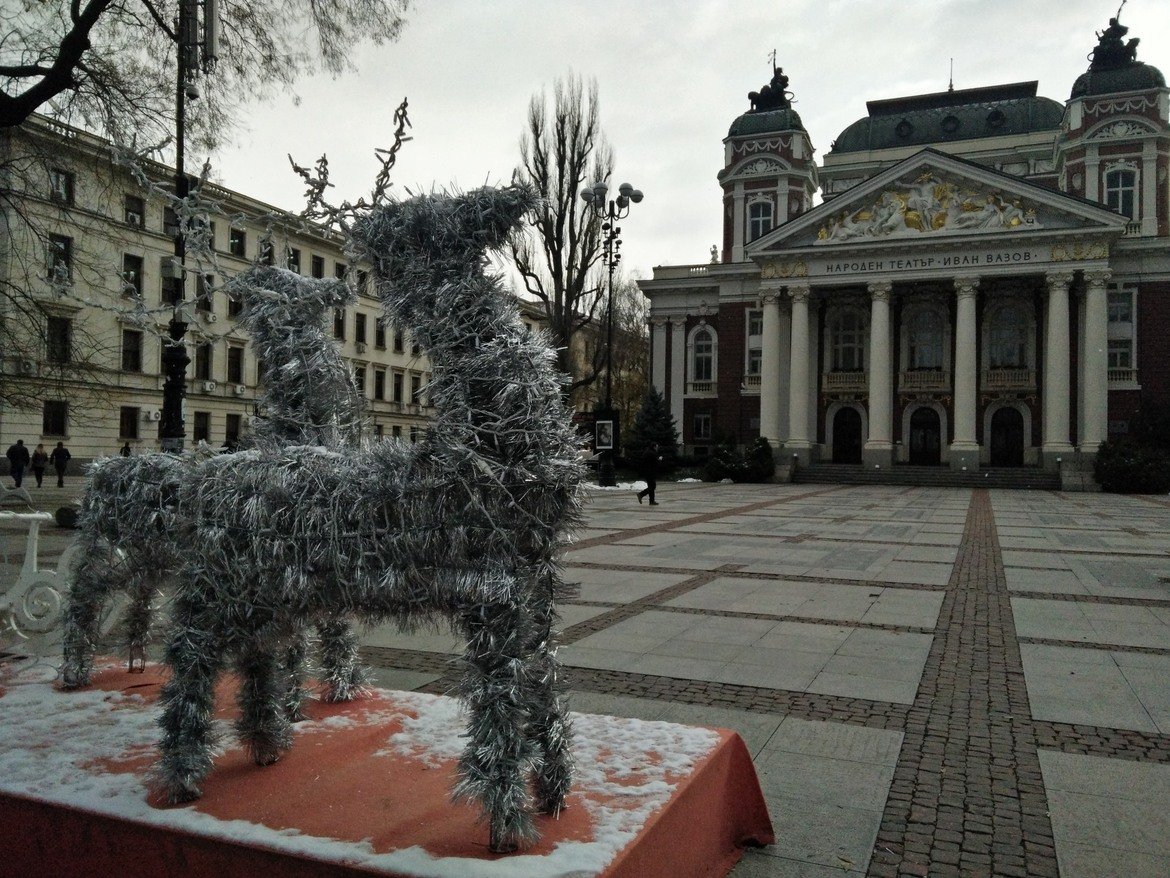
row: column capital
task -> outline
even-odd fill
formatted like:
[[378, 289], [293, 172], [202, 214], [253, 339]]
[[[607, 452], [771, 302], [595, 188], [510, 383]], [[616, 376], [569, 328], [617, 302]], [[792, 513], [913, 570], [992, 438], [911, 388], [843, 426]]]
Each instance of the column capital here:
[[972, 298], [976, 297], [981, 278], [978, 276], [958, 276], [953, 279], [953, 283], [956, 295], [958, 299]]
[[892, 290], [892, 281], [874, 281], [867, 284], [867, 288], [873, 301], [889, 301]]
[[664, 328], [671, 322], [671, 318], [667, 317], [652, 317], [649, 322], [654, 329]]
[[1113, 274], [1109, 268], [1096, 268], [1084, 270], [1084, 277], [1087, 287], [1093, 287], [1104, 288]]
[[1074, 275], [1072, 271], [1064, 270], [1046, 271], [1045, 278], [1050, 293], [1061, 292], [1067, 292], [1072, 282]]
[[800, 303], [807, 302], [811, 295], [811, 287], [807, 284], [800, 284], [798, 285], [790, 285], [787, 289], [787, 295], [791, 298], [794, 303]]
[[783, 297], [783, 292], [779, 289], [769, 289], [761, 292], [759, 300], [762, 307], [779, 303]]
[[667, 318], [666, 318], [671, 325], [675, 327], [684, 327], [688, 319], [688, 315], [673, 315]]

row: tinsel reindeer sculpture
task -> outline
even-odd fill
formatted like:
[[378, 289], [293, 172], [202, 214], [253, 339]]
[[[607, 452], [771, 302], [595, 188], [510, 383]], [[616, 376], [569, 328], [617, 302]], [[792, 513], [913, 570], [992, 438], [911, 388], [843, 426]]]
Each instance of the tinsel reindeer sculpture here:
[[[102, 609], [118, 592], [129, 597], [123, 628], [123, 639], [132, 671], [143, 665], [154, 612], [152, 604], [160, 589], [183, 565], [178, 487], [185, 474], [212, 452], [197, 449], [180, 456], [158, 453], [98, 461], [91, 469], [82, 508], [79, 552], [65, 616], [63, 684], [68, 689], [89, 684]], [[328, 309], [350, 305], [355, 297], [342, 281], [310, 279], [284, 269], [257, 266], [231, 280], [225, 290], [241, 302], [241, 323], [250, 336], [266, 381], [260, 401], [269, 414], [254, 427], [248, 444], [262, 450], [302, 444], [356, 449], [360, 440], [362, 408], [350, 370], [324, 328]], [[317, 619], [321, 645], [321, 675], [327, 701], [351, 700], [363, 680], [354, 633], [342, 617]], [[289, 677], [286, 701], [291, 718], [299, 718], [305, 660], [304, 638], [291, 642], [285, 663]]]
[[486, 251], [499, 248], [535, 200], [528, 188], [480, 189], [460, 197], [432, 196], [375, 206], [354, 222], [351, 257], [371, 264], [387, 318], [410, 330], [431, 359], [436, 420], [420, 444], [378, 443], [360, 453], [342, 455], [319, 448], [288, 448], [271, 457], [250, 451], [208, 459], [185, 479], [180, 491], [191, 561], [178, 589], [166, 655], [172, 674], [163, 691], [158, 776], [170, 802], [195, 799], [213, 762], [212, 709], [214, 682], [231, 659], [241, 678], [239, 733], [257, 764], [272, 764], [291, 744], [290, 725], [282, 708], [278, 656], [307, 615], [350, 612], [374, 623], [393, 621], [408, 629], [425, 620], [446, 619], [467, 641], [459, 693], [468, 710], [468, 742], [459, 763], [454, 796], [477, 803], [488, 823], [491, 850], [509, 852], [537, 838], [532, 810], [555, 814], [563, 807], [571, 780], [570, 736], [554, 652], [555, 600], [565, 592], [556, 555], [580, 517], [578, 445], [549, 347], [526, 329], [499, 278], [486, 274]]

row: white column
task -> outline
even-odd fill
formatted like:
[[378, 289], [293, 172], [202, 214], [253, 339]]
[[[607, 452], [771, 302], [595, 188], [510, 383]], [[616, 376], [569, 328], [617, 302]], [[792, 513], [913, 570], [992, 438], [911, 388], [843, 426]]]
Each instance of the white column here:
[[666, 381], [666, 356], [667, 336], [666, 327], [668, 320], [657, 318], [652, 320], [652, 379], [653, 387], [667, 399], [668, 389]]
[[1046, 333], [1048, 349], [1046, 353], [1043, 395], [1044, 401], [1044, 439], [1042, 448], [1048, 468], [1056, 467], [1056, 457], [1071, 454], [1072, 448], [1069, 439], [1070, 395], [1069, 294], [1069, 288], [1073, 278], [1072, 272], [1048, 272], [1046, 279], [1048, 287]]
[[1107, 356], [1108, 338], [1107, 289], [1110, 272], [1107, 268], [1085, 271], [1086, 291], [1085, 296], [1084, 345], [1081, 357], [1081, 385], [1083, 393], [1082, 429], [1080, 439], [1080, 451], [1094, 455], [1099, 446], [1107, 437], [1108, 401], [1108, 360]]
[[744, 262], [745, 222], [745, 195], [743, 181], [735, 183], [733, 194], [733, 221], [732, 262]]
[[956, 321], [954, 391], [954, 439], [950, 447], [950, 461], [952, 468], [974, 470], [979, 464], [979, 447], [976, 439], [977, 347], [976, 297], [979, 277], [955, 277], [954, 282], [956, 297]]
[[887, 280], [868, 283], [871, 302], [868, 381], [869, 387], [868, 436], [865, 443], [865, 463], [870, 464], [880, 464], [888, 466], [892, 461], [892, 357], [889, 307], [892, 283]]
[[1157, 148], [1154, 140], [1148, 140], [1143, 145], [1141, 169], [1141, 199], [1140, 216], [1133, 219], [1140, 219], [1143, 236], [1157, 236], [1157, 208], [1158, 204], [1157, 167]]
[[684, 433], [684, 404], [686, 352], [685, 347], [685, 327], [686, 317], [671, 317], [671, 366], [669, 403], [671, 413], [674, 418], [681, 437]]
[[807, 463], [811, 446], [809, 427], [810, 376], [809, 371], [809, 300], [811, 292], [808, 285], [789, 286], [788, 293], [792, 301], [790, 364], [789, 429], [785, 449], [798, 454], [802, 463]]
[[780, 289], [765, 289], [761, 298], [763, 312], [760, 387], [760, 435], [765, 438], [775, 447], [785, 438], [781, 432], [780, 415], [780, 381], [779, 366], [780, 336]]

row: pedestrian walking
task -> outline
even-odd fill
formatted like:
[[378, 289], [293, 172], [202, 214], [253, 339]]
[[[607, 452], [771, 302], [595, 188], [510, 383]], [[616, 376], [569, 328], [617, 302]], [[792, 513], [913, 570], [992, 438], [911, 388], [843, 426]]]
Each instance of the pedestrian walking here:
[[56, 471], [58, 480], [57, 487], [64, 487], [64, 477], [69, 459], [71, 458], [70, 452], [64, 447], [63, 442], [58, 441], [55, 448], [49, 456], [49, 460], [53, 464]]
[[129, 442], [126, 442], [119, 452], [122, 457], [128, 457], [132, 455], [131, 447]]
[[639, 464], [639, 475], [646, 482], [647, 487], [638, 493], [637, 498], [640, 505], [644, 496], [649, 498], [649, 505], [658, 505], [655, 498], [657, 472], [659, 463], [661, 459], [657, 443], [651, 443], [641, 457]]
[[24, 473], [30, 462], [30, 455], [22, 440], [18, 440], [6, 450], [6, 456], [10, 464], [10, 472], [16, 488], [21, 487]]
[[45, 450], [43, 444], [38, 443], [31, 456], [31, 469], [36, 480], [36, 486], [41, 488], [46, 467], [49, 459], [48, 454]]

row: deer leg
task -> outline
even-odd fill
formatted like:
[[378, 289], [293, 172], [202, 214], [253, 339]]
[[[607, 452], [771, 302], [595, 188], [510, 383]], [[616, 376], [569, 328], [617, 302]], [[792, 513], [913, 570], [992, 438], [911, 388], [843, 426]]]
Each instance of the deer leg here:
[[[241, 713], [236, 723], [236, 730], [257, 766], [274, 764], [291, 745], [292, 736], [290, 719], [286, 712], [285, 676], [273, 646], [254, 642], [240, 653], [236, 665], [240, 678], [238, 701]], [[298, 631], [292, 636], [303, 642], [303, 634]]]
[[462, 699], [469, 709], [468, 730], [469, 740], [459, 762], [454, 797], [477, 803], [489, 824], [490, 850], [497, 853], [512, 852], [535, 841], [538, 836], [530, 813], [525, 774], [531, 755], [531, 746], [524, 731], [527, 719], [524, 702], [523, 634], [524, 614], [518, 603], [472, 606], [461, 612], [460, 625], [468, 641], [465, 657], [467, 666], [460, 685]]
[[358, 652], [358, 639], [349, 620], [341, 615], [331, 615], [318, 622], [317, 627], [320, 644], [320, 658], [322, 681], [325, 685], [324, 700], [328, 702], [343, 702], [353, 700], [359, 693], [367, 678], [365, 670], [360, 663]]
[[111, 563], [113, 554], [100, 538], [87, 539], [83, 550], [79, 552], [71, 576], [72, 582], [64, 617], [64, 631], [62, 681], [66, 689], [80, 688], [89, 684], [99, 637], [99, 627], [102, 607], [110, 594], [122, 586], [126, 568]]
[[531, 701], [528, 733], [539, 755], [535, 776], [536, 806], [541, 812], [556, 815], [564, 808], [573, 777], [573, 761], [571, 751], [572, 732], [560, 686], [560, 668], [552, 644], [556, 614], [552, 598], [552, 580], [545, 582], [537, 579], [535, 589], [533, 635], [528, 645], [528, 689]]
[[285, 649], [282, 662], [284, 683], [283, 694], [283, 709], [288, 721], [295, 723], [308, 718], [303, 709], [304, 702], [310, 695], [304, 684], [307, 674], [308, 650], [308, 630], [302, 626], [292, 634]]
[[214, 685], [223, 662], [224, 642], [216, 636], [211, 609], [198, 606], [191, 596], [180, 595], [176, 601], [173, 620], [168, 636], [166, 660], [171, 670], [171, 677], [163, 687], [160, 699], [162, 712], [159, 723], [163, 733], [159, 746], [160, 758], [156, 771], [167, 802], [174, 803], [192, 801], [202, 794], [201, 783], [211, 769], [214, 746], [213, 731]]

